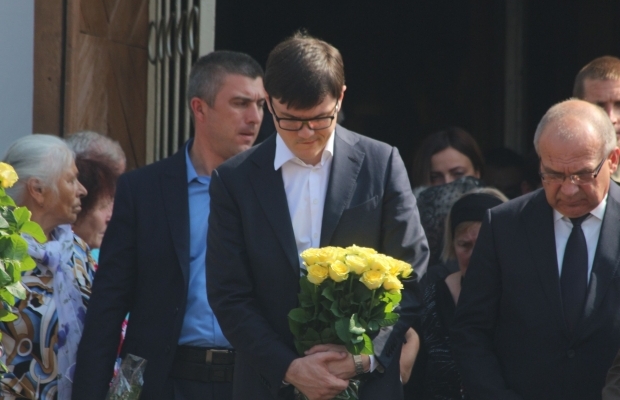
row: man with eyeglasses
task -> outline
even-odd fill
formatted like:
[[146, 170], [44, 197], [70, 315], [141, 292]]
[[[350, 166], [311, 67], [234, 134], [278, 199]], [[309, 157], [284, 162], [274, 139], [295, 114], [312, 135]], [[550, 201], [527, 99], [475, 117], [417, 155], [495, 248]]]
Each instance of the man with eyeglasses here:
[[416, 279], [407, 281], [397, 325], [381, 332], [373, 341], [376, 354], [352, 357], [343, 347], [324, 345], [302, 357], [296, 353], [286, 316], [298, 304], [299, 281], [302, 267], [299, 254], [309, 247], [358, 245], [368, 247], [410, 263], [419, 275], [423, 274], [428, 258], [428, 247], [404, 165], [396, 148], [352, 132], [336, 124], [345, 93], [343, 62], [338, 50], [324, 41], [299, 33], [278, 45], [269, 55], [265, 77], [268, 105], [273, 116], [277, 133], [243, 155], [232, 158], [217, 169], [212, 177], [207, 263], [209, 300], [225, 334], [237, 352], [233, 385], [235, 399], [294, 399], [294, 387], [311, 399], [332, 399], [347, 387], [349, 379], [359, 374], [364, 381], [360, 391], [360, 399], [403, 399], [399, 370], [399, 357], [405, 333], [420, 310]]
[[620, 188], [609, 179], [618, 166], [620, 151], [616, 146], [616, 135], [609, 118], [601, 108], [584, 101], [572, 99], [553, 106], [543, 117], [536, 130], [534, 144], [540, 159], [540, 173], [544, 188], [487, 211], [461, 292], [452, 329], [453, 349], [463, 377], [464, 390], [474, 399], [581, 400], [600, 399], [607, 371], [620, 346]]

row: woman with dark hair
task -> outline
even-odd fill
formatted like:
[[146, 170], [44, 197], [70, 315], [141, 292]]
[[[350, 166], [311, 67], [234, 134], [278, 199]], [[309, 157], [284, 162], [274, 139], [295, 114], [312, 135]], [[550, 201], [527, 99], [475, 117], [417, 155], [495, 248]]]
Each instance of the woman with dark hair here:
[[116, 184], [117, 174], [110, 165], [102, 161], [78, 156], [75, 161], [78, 171], [78, 180], [86, 189], [88, 193], [82, 200], [82, 207], [76, 221], [73, 225], [73, 231], [88, 244], [91, 250], [99, 248], [111, 216]]
[[424, 295], [424, 307], [421, 332], [423, 346], [421, 350], [425, 353], [426, 362], [421, 400], [459, 400], [468, 399], [461, 386], [461, 379], [451, 349], [451, 343], [449, 331], [461, 289], [461, 281], [466, 273], [484, 215], [488, 209], [507, 201], [506, 197], [496, 189], [484, 188], [474, 190], [465, 194], [454, 203], [446, 219], [444, 244], [442, 256], [443, 261], [455, 260], [458, 264], [459, 270], [436, 282], [427, 286]]
[[451, 127], [444, 130], [433, 133], [425, 139], [417, 150], [412, 169], [412, 184], [414, 188], [440, 185], [452, 182], [464, 176], [481, 177], [484, 169], [484, 162], [482, 154], [474, 138], [463, 129], [456, 127]]

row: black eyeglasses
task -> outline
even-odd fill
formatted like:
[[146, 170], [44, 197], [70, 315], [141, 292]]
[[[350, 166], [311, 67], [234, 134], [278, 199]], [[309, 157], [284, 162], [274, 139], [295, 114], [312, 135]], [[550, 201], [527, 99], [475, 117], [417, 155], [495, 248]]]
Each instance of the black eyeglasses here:
[[592, 184], [596, 179], [604, 163], [608, 159], [605, 157], [596, 168], [593, 172], [573, 174], [567, 176], [563, 174], [557, 173], [553, 173], [539, 172], [541, 179], [545, 182], [551, 184], [562, 184], [567, 177], [573, 184], [578, 185], [585, 185]]
[[280, 118], [275, 113], [271, 98], [269, 100], [273, 115], [281, 129], [289, 131], [298, 131], [302, 129], [304, 125], [307, 125], [310, 130], [319, 130], [329, 128], [332, 124], [338, 110], [339, 103], [337, 101], [331, 116], [308, 119], [286, 118]]

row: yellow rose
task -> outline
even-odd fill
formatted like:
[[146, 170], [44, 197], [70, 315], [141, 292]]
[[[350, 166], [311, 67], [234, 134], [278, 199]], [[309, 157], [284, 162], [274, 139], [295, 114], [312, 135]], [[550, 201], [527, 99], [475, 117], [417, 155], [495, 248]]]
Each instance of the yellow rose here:
[[307, 278], [312, 284], [319, 285], [328, 277], [329, 273], [328, 269], [326, 266], [319, 264], [312, 264], [307, 267], [307, 271], [308, 273]]
[[364, 272], [360, 280], [368, 289], [373, 290], [379, 288], [383, 283], [385, 276], [385, 274], [379, 271], [375, 270], [369, 270]]
[[332, 280], [336, 282], [341, 282], [347, 279], [349, 272], [349, 268], [346, 264], [339, 260], [338, 260], [330, 264], [329, 271], [329, 275]]
[[17, 174], [11, 165], [1, 162], [0, 163], [0, 185], [4, 188], [11, 188], [18, 179], [18, 175]]
[[320, 263], [330, 263], [336, 260], [344, 260], [344, 249], [336, 247], [328, 246], [330, 247], [316, 248], [312, 248], [308, 249], [301, 253], [301, 257], [307, 265], [310, 265]]
[[369, 267], [368, 260], [364, 256], [356, 254], [347, 254], [345, 257], [345, 262], [350, 269], [352, 271], [356, 274], [359, 275], [363, 274]]
[[412, 266], [408, 263], [404, 262], [401, 261], [402, 265], [401, 272], [401, 277], [406, 278], [407, 278], [412, 274], [413, 270]]
[[390, 262], [386, 255], [379, 254], [374, 254], [370, 259], [370, 269], [378, 271], [384, 274], [390, 272]]
[[360, 247], [355, 245], [353, 245], [348, 247], [344, 250], [349, 254], [353, 254], [363, 256], [369, 256], [375, 254], [377, 254], [377, 251], [371, 248], [364, 247]]
[[383, 288], [386, 290], [390, 291], [391, 293], [395, 293], [400, 292], [400, 291], [403, 287], [402, 283], [401, 282], [397, 277], [392, 275], [387, 275], [383, 283]]

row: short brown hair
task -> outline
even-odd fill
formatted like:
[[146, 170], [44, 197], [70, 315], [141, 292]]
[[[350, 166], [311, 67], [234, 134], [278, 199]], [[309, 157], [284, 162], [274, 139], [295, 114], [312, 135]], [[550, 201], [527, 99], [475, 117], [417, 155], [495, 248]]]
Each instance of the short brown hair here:
[[417, 150], [414, 158], [411, 178], [413, 187], [424, 186], [430, 185], [431, 162], [432, 156], [450, 147], [467, 156], [470, 160], [475, 171], [479, 172], [482, 177], [484, 170], [484, 160], [481, 150], [473, 137], [463, 129], [458, 127], [451, 127], [434, 133], [430, 135], [425, 139]]
[[340, 52], [334, 47], [328, 43], [313, 37], [304, 32], [300, 31], [276, 46], [270, 53], [267, 61], [264, 82], [267, 93], [289, 107], [300, 109], [309, 109], [319, 104], [329, 95], [338, 100], [345, 82], [343, 61]]
[[573, 96], [583, 100], [584, 94], [584, 83], [586, 79], [597, 80], [620, 80], [620, 59], [612, 56], [604, 56], [595, 59], [582, 68], [575, 78], [573, 90]]
[[78, 215], [77, 220], [79, 221], [93, 211], [99, 201], [107, 197], [113, 199], [115, 194], [116, 182], [118, 175], [109, 163], [104, 162], [101, 160], [77, 156], [75, 162], [78, 172], [78, 181], [84, 186], [87, 191], [86, 196], [81, 199], [81, 210]]

